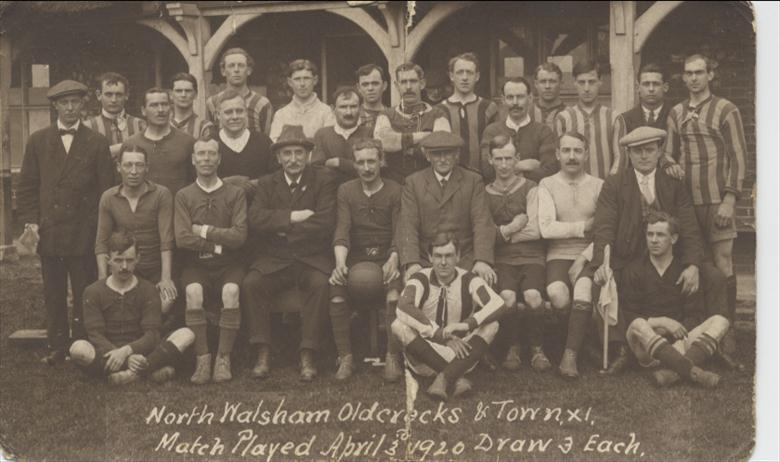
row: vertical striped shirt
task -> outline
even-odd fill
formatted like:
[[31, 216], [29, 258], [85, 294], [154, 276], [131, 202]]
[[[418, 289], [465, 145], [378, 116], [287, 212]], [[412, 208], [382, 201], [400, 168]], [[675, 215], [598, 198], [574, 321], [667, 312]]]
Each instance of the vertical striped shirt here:
[[145, 120], [130, 115], [123, 111], [120, 115], [115, 118], [106, 117], [105, 113], [101, 112], [101, 114], [87, 118], [85, 122], [85, 126], [103, 135], [109, 140], [109, 144], [112, 145], [123, 142], [132, 136], [145, 130], [146, 124]]
[[184, 132], [196, 139], [198, 139], [207, 134], [214, 126], [212, 122], [192, 112], [187, 118], [177, 122], [174, 118], [173, 112], [171, 112], [170, 123], [172, 127]]
[[445, 111], [449, 117], [452, 132], [460, 135], [464, 142], [461, 150], [460, 165], [478, 172], [481, 170], [480, 138], [486, 127], [495, 120], [498, 111], [498, 107], [495, 102], [472, 94], [468, 100], [462, 100], [453, 96], [443, 101], [440, 105]]
[[712, 204], [720, 203], [725, 193], [730, 192], [739, 197], [745, 175], [746, 155], [746, 144], [741, 116], [737, 107], [728, 100], [713, 95], [695, 107], [690, 106], [690, 100], [686, 100], [672, 108], [667, 121], [669, 138], [666, 143], [665, 157], [678, 162], [685, 170], [685, 179], [695, 205]]
[[[248, 128], [252, 131], [260, 132], [268, 135], [270, 132], [271, 123], [273, 116], [273, 108], [269, 100], [265, 97], [249, 89], [249, 92], [242, 96], [245, 102], [248, 118]], [[225, 90], [209, 97], [206, 102], [207, 110], [210, 121], [220, 127], [217, 108], [218, 102]]]
[[613, 157], [612, 150], [612, 110], [598, 103], [589, 114], [579, 103], [563, 110], [556, 116], [555, 121], [556, 133], [558, 137], [568, 131], [573, 131], [584, 135], [588, 141], [589, 161], [586, 165], [586, 172], [598, 178], [604, 179], [609, 173], [612, 166]]
[[566, 105], [561, 101], [557, 99], [557, 103], [547, 107], [540, 106], [538, 100], [534, 102], [532, 109], [529, 113], [531, 120], [542, 123], [548, 126], [551, 130], [555, 131], [555, 118], [560, 112], [566, 109]]

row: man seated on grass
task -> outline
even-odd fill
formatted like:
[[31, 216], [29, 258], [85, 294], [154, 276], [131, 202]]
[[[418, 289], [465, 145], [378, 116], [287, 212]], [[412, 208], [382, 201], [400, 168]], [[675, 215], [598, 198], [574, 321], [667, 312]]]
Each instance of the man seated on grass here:
[[[359, 178], [345, 182], [337, 190], [337, 224], [333, 242], [336, 265], [330, 277], [330, 319], [339, 356], [339, 368], [335, 379], [344, 380], [350, 377], [354, 368], [350, 339], [350, 308], [347, 301], [348, 289], [348, 274], [351, 267], [359, 262], [373, 262], [382, 268], [386, 306], [386, 326], [394, 321], [399, 292], [403, 289], [398, 266], [399, 260], [393, 237], [400, 213], [401, 187], [397, 182], [380, 177], [380, 167], [384, 160], [384, 154], [380, 140], [365, 139], [355, 142], [353, 164]], [[387, 352], [383, 377], [386, 382], [395, 382], [401, 378], [402, 372], [399, 359], [400, 345], [392, 335], [387, 336]]]
[[703, 311], [701, 292], [688, 296], [677, 282], [686, 266], [673, 253], [673, 247], [679, 237], [679, 221], [667, 213], [653, 211], [648, 214], [646, 233], [648, 253], [627, 266], [622, 277], [620, 305], [630, 323], [626, 336], [629, 345], [643, 367], [661, 367], [653, 373], [658, 386], [668, 386], [683, 378], [706, 387], [715, 387], [720, 380], [717, 374], [701, 369], [704, 362], [716, 352], [720, 341], [729, 330], [729, 322], [724, 316], [716, 314], [697, 324], [696, 311]]
[[159, 337], [159, 330], [161, 326], [161, 301], [157, 290], [153, 284], [136, 276], [134, 272], [138, 257], [135, 239], [125, 231], [112, 233], [108, 243], [110, 276], [92, 283], [84, 291], [84, 321], [88, 340], [79, 340], [73, 343], [69, 353], [75, 363], [89, 373], [99, 375], [106, 374], [111, 385], [122, 385], [134, 382], [142, 375], [148, 375], [155, 382], [166, 382], [175, 375], [174, 367], [179, 363], [181, 355], [194, 341], [194, 334], [188, 328], [181, 328], [173, 332], [161, 343]]
[[410, 369], [419, 375], [436, 377], [426, 392], [435, 398], [447, 400], [449, 388], [454, 386], [453, 396], [457, 397], [471, 390], [472, 384], [463, 375], [472, 369], [487, 351], [498, 330], [498, 321], [507, 311], [503, 299], [478, 276], [455, 266], [460, 258], [459, 242], [453, 233], [439, 233], [432, 242], [428, 252], [432, 268], [421, 269], [410, 277], [401, 295], [396, 312], [397, 318], [391, 325], [392, 332], [404, 346], [406, 362]]
[[[195, 182], [176, 193], [174, 223], [176, 242], [180, 252], [182, 265], [181, 285], [185, 288], [186, 300], [185, 323], [195, 334], [196, 369], [191, 379], [192, 383], [198, 384], [229, 381], [232, 377], [230, 357], [241, 319], [239, 304], [240, 285], [244, 276], [241, 254], [241, 249], [247, 237], [247, 208], [244, 190], [221, 180], [216, 173], [221, 159], [217, 140], [209, 139], [195, 142], [192, 158], [197, 174]], [[217, 298], [219, 333], [219, 343], [212, 376], [212, 360], [207, 339], [207, 315], [204, 308], [211, 297]]]

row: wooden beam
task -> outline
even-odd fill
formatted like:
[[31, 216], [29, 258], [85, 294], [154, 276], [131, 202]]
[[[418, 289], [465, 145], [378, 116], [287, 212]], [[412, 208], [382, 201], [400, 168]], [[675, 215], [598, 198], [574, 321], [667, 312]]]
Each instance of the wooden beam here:
[[212, 68], [220, 52], [230, 37], [236, 34], [238, 30], [248, 22], [257, 18], [264, 13], [235, 13], [227, 16], [207, 42], [204, 47], [204, 68], [208, 70]]
[[634, 27], [636, 11], [636, 1], [611, 1], [610, 6], [610, 60], [611, 74], [612, 106], [614, 114], [619, 114], [633, 107], [635, 103], [636, 85], [634, 74], [635, 65], [638, 60], [634, 50]]
[[407, 60], [412, 60], [425, 40], [440, 23], [456, 12], [473, 5], [478, 2], [444, 2], [436, 3], [433, 7], [412, 30], [407, 33], [406, 44]]
[[18, 256], [13, 245], [12, 219], [13, 217], [11, 171], [10, 132], [9, 107], [8, 101], [11, 77], [11, 69], [12, 61], [11, 57], [12, 49], [10, 41], [6, 35], [0, 35], [0, 261], [15, 260]]
[[639, 54], [642, 50], [644, 45], [649, 37], [662, 20], [683, 3], [682, 1], [657, 1], [651, 6], [635, 21], [634, 30], [634, 53]]

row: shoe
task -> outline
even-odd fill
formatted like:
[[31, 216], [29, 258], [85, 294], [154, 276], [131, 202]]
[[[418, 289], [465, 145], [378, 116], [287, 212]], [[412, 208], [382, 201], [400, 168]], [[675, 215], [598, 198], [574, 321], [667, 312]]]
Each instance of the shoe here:
[[211, 378], [211, 354], [207, 354], [203, 355], [196, 356], [196, 368], [194, 373], [191, 377], [190, 381], [194, 384], [205, 384], [209, 382]]
[[168, 381], [172, 379], [176, 374], [175, 369], [171, 366], [165, 366], [151, 373], [149, 377], [153, 382], [158, 383], [163, 383]]
[[472, 382], [464, 377], [460, 377], [462, 378], [457, 379], [455, 383], [453, 393], [453, 397], [458, 397], [464, 395], [472, 390]]
[[576, 379], [580, 376], [577, 367], [577, 352], [570, 349], [566, 349], [559, 365], [559, 372], [564, 378], [569, 379]]
[[439, 400], [445, 401], [448, 399], [447, 390], [447, 382], [445, 377], [443, 373], [439, 373], [435, 378], [431, 385], [428, 387], [427, 392], [430, 396]]
[[339, 366], [337, 371], [335, 375], [336, 380], [342, 381], [346, 380], [352, 376], [354, 368], [354, 362], [352, 354], [347, 354], [343, 356], [338, 358]]
[[721, 377], [717, 374], [704, 370], [696, 366], [691, 369], [690, 377], [693, 382], [698, 384], [707, 388], [713, 388], [717, 386]]
[[383, 373], [383, 378], [385, 382], [392, 383], [399, 381], [403, 375], [403, 369], [401, 365], [400, 359], [398, 354], [392, 353], [387, 353], [385, 360], [384, 372]]
[[546, 355], [543, 350], [541, 346], [532, 346], [531, 349], [532, 358], [531, 359], [531, 365], [533, 369], [539, 372], [543, 372], [548, 370], [552, 367], [551, 363]]
[[514, 371], [518, 370], [521, 366], [520, 351], [520, 346], [516, 344], [512, 344], [508, 350], [505, 358], [502, 363], [502, 367], [507, 370]]
[[301, 368], [300, 373], [300, 380], [306, 382], [311, 382], [315, 378], [317, 374], [317, 370], [314, 361], [314, 352], [309, 349], [302, 349], [300, 356], [300, 364]]
[[740, 372], [742, 372], [745, 370], [745, 366], [739, 362], [726, 352], [722, 350], [719, 350], [715, 353], [717, 358], [719, 358], [728, 369]]
[[40, 362], [53, 367], [54, 366], [61, 364], [65, 362], [66, 356], [65, 352], [61, 350], [51, 350], [45, 357], [41, 358]]
[[136, 373], [129, 370], [122, 370], [122, 371], [111, 373], [108, 378], [109, 384], [113, 386], [121, 386], [129, 384], [137, 381], [139, 377]]
[[258, 349], [257, 361], [251, 372], [251, 377], [256, 379], [260, 379], [264, 378], [268, 376], [270, 372], [270, 349], [268, 345], [261, 345]]
[[215, 361], [213, 372], [213, 381], [217, 383], [229, 381], [232, 379], [231, 368], [231, 360], [229, 354], [217, 354]]
[[660, 387], [667, 387], [672, 385], [676, 383], [680, 380], [680, 376], [675, 372], [669, 369], [660, 369], [653, 372], [653, 376], [657, 385]]
[[606, 370], [600, 371], [601, 375], [615, 375], [625, 370], [629, 363], [630, 357], [628, 349], [625, 345], [621, 345], [618, 351], [618, 355], [608, 367]]

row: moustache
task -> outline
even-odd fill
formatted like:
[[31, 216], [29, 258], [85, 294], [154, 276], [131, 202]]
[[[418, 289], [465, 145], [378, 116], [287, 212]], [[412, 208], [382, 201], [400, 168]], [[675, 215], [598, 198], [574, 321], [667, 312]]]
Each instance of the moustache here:
[[571, 161], [567, 161], [565, 165], [567, 165], [578, 166], [580, 163], [578, 161], [570, 160]]
[[522, 110], [523, 108], [523, 106], [517, 105], [513, 105], [509, 107], [510, 111], [515, 110]]

